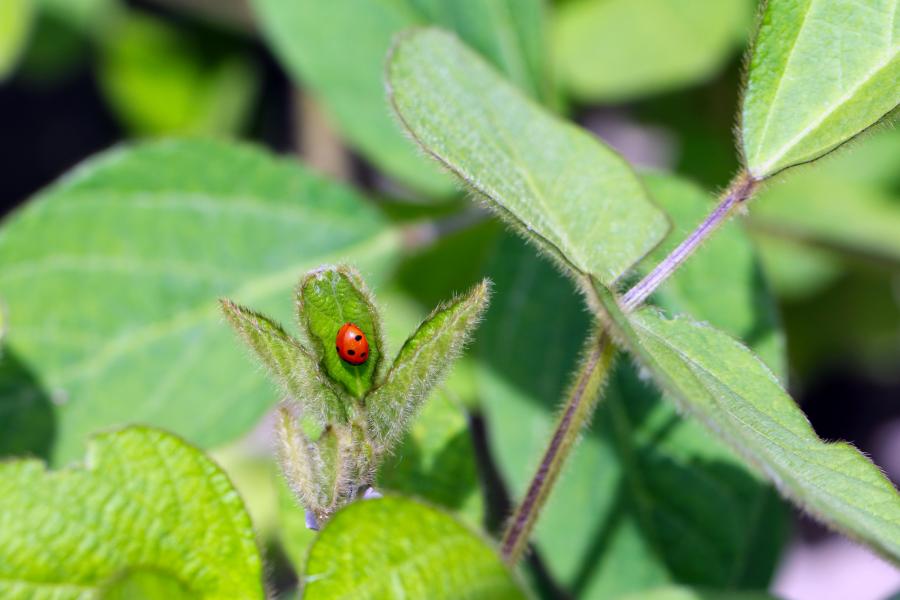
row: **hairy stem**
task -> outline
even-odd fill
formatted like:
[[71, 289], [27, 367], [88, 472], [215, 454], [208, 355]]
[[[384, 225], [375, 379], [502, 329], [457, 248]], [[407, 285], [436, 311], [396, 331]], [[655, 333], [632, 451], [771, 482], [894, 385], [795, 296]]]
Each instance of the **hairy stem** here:
[[701, 224], [654, 269], [623, 296], [622, 303], [624, 310], [629, 311], [638, 307], [691, 256], [708, 237], [731, 216], [735, 209], [751, 197], [759, 182], [743, 172], [736, 177], [723, 196], [720, 202]]
[[601, 332], [593, 337], [576, 377], [570, 389], [549, 445], [544, 454], [522, 502], [512, 516], [503, 537], [501, 548], [502, 556], [508, 564], [513, 565], [520, 559], [526, 547], [540, 511], [545, 503], [562, 467], [581, 431], [592, 415], [598, 398], [600, 389], [609, 371], [615, 349], [607, 333]]

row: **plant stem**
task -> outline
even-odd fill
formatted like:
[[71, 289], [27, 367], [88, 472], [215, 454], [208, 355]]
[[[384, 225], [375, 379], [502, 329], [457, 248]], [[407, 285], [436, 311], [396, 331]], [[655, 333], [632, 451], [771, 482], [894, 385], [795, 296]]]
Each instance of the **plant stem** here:
[[615, 348], [605, 331], [594, 336], [569, 393], [549, 445], [545, 452], [523, 500], [511, 518], [503, 537], [501, 550], [504, 560], [511, 565], [517, 563], [526, 548], [538, 515], [546, 501], [562, 467], [581, 431], [593, 413], [602, 383], [608, 374]]
[[759, 182], [744, 172], [740, 172], [729, 187], [720, 202], [701, 224], [650, 273], [628, 291], [622, 298], [623, 310], [631, 311], [641, 304], [690, 257], [709, 236], [730, 217], [736, 208], [752, 196]]

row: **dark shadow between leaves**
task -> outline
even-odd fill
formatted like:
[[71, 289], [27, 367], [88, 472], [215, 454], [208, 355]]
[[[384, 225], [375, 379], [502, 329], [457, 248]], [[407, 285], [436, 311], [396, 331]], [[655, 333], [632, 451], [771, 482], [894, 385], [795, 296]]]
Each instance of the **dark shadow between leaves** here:
[[0, 356], [0, 458], [23, 456], [33, 456], [48, 459], [52, 449], [56, 431], [56, 419], [55, 410], [48, 396], [35, 377], [13, 352], [5, 348]]

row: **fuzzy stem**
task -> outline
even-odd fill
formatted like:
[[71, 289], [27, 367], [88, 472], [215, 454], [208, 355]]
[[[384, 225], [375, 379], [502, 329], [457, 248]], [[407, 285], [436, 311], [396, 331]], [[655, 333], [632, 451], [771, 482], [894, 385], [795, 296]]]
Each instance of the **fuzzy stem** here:
[[501, 550], [504, 560], [511, 565], [517, 563], [527, 546], [531, 532], [567, 457], [579, 435], [593, 413], [601, 386], [609, 371], [615, 349], [607, 334], [603, 332], [592, 337], [592, 342], [570, 390], [549, 445], [545, 452], [523, 500], [512, 516], [503, 537]]
[[623, 310], [631, 311], [641, 304], [689, 258], [710, 235], [729, 218], [735, 209], [751, 197], [759, 182], [742, 171], [734, 180], [725, 193], [720, 202], [701, 224], [652, 271], [626, 293], [622, 299]]

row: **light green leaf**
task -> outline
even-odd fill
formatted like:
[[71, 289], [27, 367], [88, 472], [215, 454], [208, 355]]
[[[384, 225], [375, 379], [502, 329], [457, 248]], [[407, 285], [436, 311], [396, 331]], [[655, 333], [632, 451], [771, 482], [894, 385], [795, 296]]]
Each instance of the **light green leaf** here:
[[[536, 541], [543, 560], [563, 585], [580, 598], [606, 598], [676, 581], [716, 587], [766, 587], [783, 540], [783, 515], [774, 492], [746, 470], [738, 458], [691, 420], [685, 420], [648, 385], [627, 360], [621, 360], [613, 374], [589, 432], [575, 450], [538, 523]], [[551, 433], [560, 397], [574, 367], [579, 344], [590, 329], [590, 321], [571, 285], [525, 249], [508, 241], [501, 244], [490, 273], [496, 284], [496, 296], [478, 337], [479, 383], [492, 449], [513, 496], [520, 499]], [[737, 223], [728, 224], [656, 293], [653, 302], [689, 311], [754, 342], [776, 366], [784, 363], [774, 307], [760, 278], [752, 245]], [[708, 210], [711, 199], [697, 187], [675, 177], [656, 174], [643, 179], [661, 205], [668, 210], [676, 227], [659, 252], [677, 242]], [[711, 286], [735, 307], [728, 311], [708, 297]], [[509, 348], [528, 348], [528, 352], [510, 352]], [[654, 265], [653, 256], [640, 269]]]
[[592, 273], [603, 282], [612, 282], [657, 244], [667, 230], [666, 216], [651, 203], [635, 174], [624, 160], [585, 131], [557, 119], [520, 94], [481, 59], [450, 34], [428, 28], [410, 33], [399, 40], [388, 65], [389, 96], [402, 122], [421, 146], [485, 199], [492, 208], [561, 263], [580, 273]]
[[638, 594], [621, 597], [617, 600], [775, 600], [773, 596], [762, 592], [728, 591], [720, 591], [705, 589], [690, 588], [682, 586], [672, 586], [643, 591]]
[[767, 4], [752, 55], [742, 111], [743, 153], [747, 168], [754, 177], [762, 179], [790, 166], [816, 159], [871, 126], [893, 110], [900, 101], [900, 19], [896, 18], [899, 0], [770, 0]]
[[815, 247], [820, 247], [841, 253], [860, 256], [900, 266], [900, 199], [873, 186], [850, 182], [823, 169], [817, 168], [785, 177], [783, 181], [775, 182], [753, 201], [750, 223], [756, 231], [774, 237], [797, 241]]
[[264, 33], [294, 77], [321, 99], [338, 126], [351, 143], [380, 168], [425, 193], [445, 195], [452, 191], [451, 183], [424, 160], [404, 136], [387, 111], [382, 78], [384, 60], [394, 35], [407, 28], [431, 23], [455, 30], [473, 47], [505, 72], [524, 89], [536, 96], [544, 95], [542, 32], [543, 3], [538, 0], [332, 0], [255, 0], [254, 4]]
[[236, 44], [225, 39], [199, 39], [163, 20], [135, 12], [126, 12], [111, 22], [101, 38], [97, 75], [100, 88], [113, 111], [129, 131], [136, 135], [208, 134], [224, 136], [238, 134], [246, 125], [258, 85], [257, 69]]
[[552, 34], [555, 65], [563, 85], [578, 98], [596, 101], [620, 101], [668, 90], [700, 81], [713, 75], [744, 41], [753, 13], [753, 3], [747, 0], [718, 0], [714, 2], [699, 2], [693, 0], [577, 0], [561, 4], [556, 10]]
[[0, 81], [6, 78], [15, 67], [27, 41], [31, 29], [34, 10], [33, 5], [33, 0], [4, 0], [0, 5]]
[[[90, 161], [8, 218], [0, 229], [0, 286], [8, 313], [8, 348], [55, 401], [55, 458], [74, 457], [87, 433], [116, 423], [141, 422], [166, 427], [203, 446], [218, 445], [245, 432], [278, 399], [271, 386], [249, 360], [220, 315], [217, 298], [226, 297], [251, 306], [283, 322], [291, 316], [291, 291], [304, 272], [324, 262], [352, 259], [376, 277], [393, 261], [400, 237], [375, 210], [350, 190], [322, 179], [297, 166], [250, 147], [198, 140], [163, 142], [116, 150]], [[5, 379], [0, 383], [14, 394], [28, 390], [23, 382]]]
[[163, 572], [159, 572], [154, 569], [138, 569], [125, 572], [105, 585], [99, 593], [100, 600], [194, 600], [197, 596], [193, 594], [177, 579]]
[[645, 308], [627, 316], [621, 312], [614, 297], [599, 285], [598, 292], [618, 336], [629, 349], [679, 405], [742, 455], [745, 461], [774, 482], [780, 491], [801, 507], [838, 530], [869, 546], [900, 565], [900, 495], [883, 473], [855, 448], [845, 442], [825, 443], [817, 436], [802, 412], [782, 388], [774, 374], [748, 349], [724, 332], [684, 317], [666, 320], [654, 308]]
[[346, 421], [347, 411], [341, 399], [334, 391], [319, 370], [315, 358], [277, 324], [262, 315], [225, 300], [221, 304], [225, 316], [290, 399], [302, 406], [304, 415], [310, 415], [321, 427], [336, 420]]
[[[156, 585], [180, 585], [195, 598], [264, 598], [261, 556], [254, 537], [253, 527], [241, 501], [225, 473], [199, 451], [171, 434], [141, 426], [99, 435], [91, 442], [85, 466], [50, 472], [36, 459], [0, 463], [0, 597], [11, 599], [80, 599], [94, 596], [103, 586], [135, 568], [145, 573], [128, 578], [130, 585], [153, 578]], [[145, 572], [149, 568], [159, 574], [154, 578]]]
[[493, 548], [477, 535], [441, 511], [402, 497], [387, 497], [353, 503], [335, 515], [312, 546], [307, 563], [303, 598], [308, 600], [342, 598], [367, 599], [400, 599], [404, 598], [505, 600], [525, 597]]
[[475, 286], [471, 291], [437, 307], [405, 342], [393, 364], [385, 380], [366, 400], [366, 410], [371, 434], [385, 449], [389, 449], [406, 428], [409, 422], [433, 388], [446, 373], [465, 345], [487, 306], [489, 297], [489, 284], [486, 280]]
[[[380, 318], [370, 294], [359, 274], [348, 266], [323, 267], [309, 273], [301, 282], [298, 292], [299, 318], [310, 340], [316, 348], [324, 371], [335, 381], [340, 382], [354, 397], [361, 397], [372, 387], [383, 358], [383, 341]], [[361, 365], [353, 365], [340, 358], [335, 347], [338, 332], [345, 323], [352, 323], [361, 329], [369, 344], [369, 356]]]

